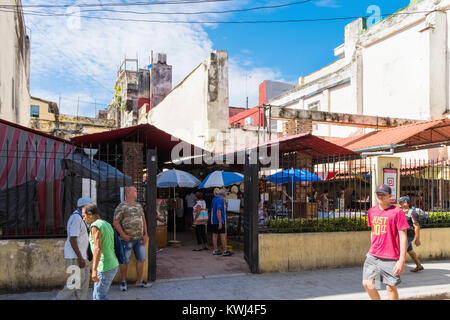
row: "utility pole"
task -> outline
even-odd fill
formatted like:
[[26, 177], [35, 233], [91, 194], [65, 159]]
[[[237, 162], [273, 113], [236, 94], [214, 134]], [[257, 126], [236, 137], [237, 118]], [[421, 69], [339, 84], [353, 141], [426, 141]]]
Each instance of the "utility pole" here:
[[78, 95], [77, 109], [77, 122], [79, 119], [79, 97]]
[[96, 98], [95, 100], [94, 104], [95, 102], [95, 107], [94, 118], [98, 117], [97, 116], [96, 107]]

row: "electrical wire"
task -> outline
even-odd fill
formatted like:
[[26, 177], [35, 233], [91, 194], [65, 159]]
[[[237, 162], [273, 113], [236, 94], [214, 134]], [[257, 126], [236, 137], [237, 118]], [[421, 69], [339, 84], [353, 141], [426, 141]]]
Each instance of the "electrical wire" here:
[[[372, 16], [353, 16], [339, 17], [325, 18], [303, 19], [296, 19], [274, 20], [252, 20], [230, 21], [200, 21], [178, 20], [156, 20], [136, 19], [124, 18], [104, 17], [96, 16], [74, 15], [70, 15], [73, 17], [78, 17], [90, 19], [107, 20], [114, 21], [135, 22], [156, 23], [179, 24], [253, 24], [290, 23], [313, 22], [328, 21], [349, 20], [353, 20], [361, 18], [368, 18]], [[450, 9], [446, 9], [442, 10], [421, 11], [413, 12], [403, 12], [380, 15], [381, 17], [385, 17], [401, 15], [426, 14], [436, 11], [449, 11]], [[23, 15], [30, 15], [50, 17], [63, 17], [50, 14], [41, 14], [25, 13], [24, 11]], [[8, 12], [15, 12], [13, 11], [5, 11]]]
[[57, 8], [80, 7], [117, 7], [140, 6], [168, 5], [193, 4], [213, 3], [218, 2], [229, 2], [234, 0], [177, 0], [170, 1], [164, 1], [142, 2], [116, 3], [108, 3], [86, 4], [76, 4], [54, 5], [44, 4], [22, 5], [0, 5], [0, 7], [7, 8]]

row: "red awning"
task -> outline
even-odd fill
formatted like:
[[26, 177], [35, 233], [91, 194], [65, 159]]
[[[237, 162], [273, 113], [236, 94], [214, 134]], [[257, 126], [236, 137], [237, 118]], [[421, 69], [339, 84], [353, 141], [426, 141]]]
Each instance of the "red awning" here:
[[340, 139], [332, 140], [333, 143], [352, 150], [358, 150], [373, 147], [400, 144], [406, 144], [406, 146], [396, 149], [399, 151], [408, 149], [408, 148], [417, 146], [442, 143], [447, 143], [450, 139], [450, 120], [446, 118], [416, 123], [378, 131], [371, 132], [366, 134], [359, 135]]
[[[102, 146], [111, 145], [109, 146], [118, 145], [124, 141], [128, 141], [144, 143], [148, 149], [152, 149], [156, 148], [158, 153], [159, 161], [166, 161], [170, 159], [172, 150], [176, 145], [183, 141], [166, 132], [159, 129], [149, 124], [143, 124], [135, 126], [98, 133], [85, 135], [72, 138], [71, 141], [76, 145], [80, 147], [86, 147], [104, 145]], [[195, 146], [191, 145], [191, 149]], [[109, 149], [112, 151], [115, 149]]]
[[[309, 133], [296, 134], [298, 135], [287, 136], [272, 140], [259, 144], [259, 148], [266, 147], [270, 153], [273, 145], [278, 145], [279, 153], [300, 152], [309, 155], [315, 159], [326, 159], [327, 157], [340, 156], [357, 156], [355, 152], [313, 135]], [[254, 145], [234, 151], [233, 153], [238, 153], [248, 149], [256, 149], [258, 145]]]

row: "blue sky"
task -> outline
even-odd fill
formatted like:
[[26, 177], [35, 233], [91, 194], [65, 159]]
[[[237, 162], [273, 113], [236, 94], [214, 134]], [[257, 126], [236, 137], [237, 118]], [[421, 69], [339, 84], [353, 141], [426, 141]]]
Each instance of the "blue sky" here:
[[[76, 114], [78, 97], [80, 97], [80, 115], [94, 116], [94, 100], [98, 103], [97, 111], [111, 101], [117, 68], [124, 57], [133, 58], [138, 57], [142, 68], [149, 63], [150, 50], [167, 53], [168, 63], [173, 66], [173, 86], [183, 79], [190, 71], [207, 58], [208, 53], [216, 49], [227, 50], [229, 54], [229, 73], [230, 105], [244, 107], [246, 93], [248, 94], [250, 107], [256, 105], [258, 100], [258, 84], [264, 80], [278, 80], [296, 83], [299, 77], [315, 71], [336, 60], [333, 49], [344, 42], [344, 26], [354, 19], [332, 21], [260, 24], [171, 24], [113, 21], [59, 17], [46, 17], [26, 15], [26, 24], [31, 36], [31, 95], [55, 101], [61, 96], [61, 113]], [[242, 13], [224, 14], [210, 14], [198, 16], [168, 15], [140, 15], [111, 13], [106, 11], [83, 13], [83, 15], [140, 19], [215, 21], [304, 19], [368, 16], [367, 9], [372, 5], [379, 6], [382, 15], [392, 13], [408, 5], [410, 0], [313, 0], [308, 3], [277, 9], [260, 10]], [[271, 0], [265, 1], [233, 0], [225, 2], [176, 6], [172, 5], [122, 8], [120, 10], [178, 12], [233, 9], [296, 2], [292, 0]], [[90, 0], [80, 1], [57, 1], [64, 4], [114, 2], [119, 0]], [[53, 0], [23, 0], [23, 4], [56, 4]], [[63, 13], [68, 9], [53, 9], [52, 12]], [[122, 0], [122, 2], [135, 2], [135, 0]], [[245, 90], [247, 74], [247, 93]], [[32, 9], [39, 12], [43, 9]]]

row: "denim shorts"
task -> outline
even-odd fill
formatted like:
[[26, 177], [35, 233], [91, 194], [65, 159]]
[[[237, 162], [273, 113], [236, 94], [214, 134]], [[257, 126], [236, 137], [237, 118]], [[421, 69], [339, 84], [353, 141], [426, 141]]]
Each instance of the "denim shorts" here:
[[145, 246], [143, 245], [142, 244], [143, 239], [140, 239], [136, 240], [132, 240], [128, 242], [121, 240], [122, 246], [123, 246], [124, 256], [125, 259], [124, 264], [126, 264], [130, 261], [131, 253], [133, 250], [137, 261], [138, 260], [140, 262], [144, 262], [146, 258]]
[[407, 237], [408, 244], [407, 251], [408, 252], [412, 251], [413, 249], [412, 243], [414, 239], [414, 237]]

